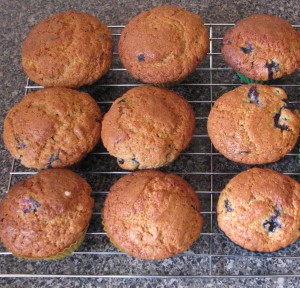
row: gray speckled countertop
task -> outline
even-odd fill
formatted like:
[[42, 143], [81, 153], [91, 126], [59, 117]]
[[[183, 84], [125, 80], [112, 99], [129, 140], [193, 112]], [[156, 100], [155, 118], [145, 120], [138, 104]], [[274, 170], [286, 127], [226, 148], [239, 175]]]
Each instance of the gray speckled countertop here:
[[[204, 231], [208, 234], [201, 236], [189, 251], [173, 258], [159, 261], [143, 261], [120, 254], [109, 242], [105, 236], [89, 234], [77, 254], [59, 261], [34, 261], [20, 260], [8, 254], [0, 254], [0, 287], [233, 287], [300, 287], [300, 277], [284, 277], [285, 274], [300, 275], [300, 241], [285, 250], [262, 256], [248, 252], [228, 242], [220, 234], [210, 238], [209, 232], [217, 232], [214, 216], [210, 227], [210, 215], [204, 215], [205, 220]], [[269, 13], [283, 17], [293, 24], [299, 24], [300, 14], [299, 1], [294, 0], [285, 2], [277, 0], [259, 1], [201, 1], [131, 1], [102, 1], [90, 0], [84, 1], [0, 0], [0, 54], [1, 116], [0, 127], [2, 132], [3, 120], [8, 110], [24, 96], [26, 80], [21, 68], [21, 44], [31, 27], [43, 19], [55, 13], [73, 9], [87, 12], [96, 16], [108, 25], [124, 25], [134, 16], [142, 11], [161, 4], [176, 4], [201, 15], [206, 23], [232, 23], [242, 18], [255, 13]], [[164, 170], [178, 173], [187, 172], [185, 177], [197, 191], [211, 191], [211, 177], [189, 175], [190, 171], [210, 171], [210, 156], [200, 155], [191, 157], [188, 152]], [[100, 158], [88, 156], [80, 166], [78, 172], [114, 170], [119, 171], [107, 154]], [[6, 192], [8, 183], [10, 169], [12, 161], [1, 140], [0, 145], [0, 166], [2, 171], [0, 185], [1, 196]], [[127, 89], [116, 89], [94, 85], [83, 88], [99, 101], [103, 98], [113, 100]], [[85, 176], [95, 190], [107, 191], [109, 187], [120, 175], [98, 175], [86, 174]], [[247, 166], [232, 163], [220, 155], [213, 158], [214, 172], [237, 172], [245, 170]], [[277, 163], [267, 166], [281, 172], [299, 173], [300, 168], [296, 156], [288, 156]], [[202, 87], [182, 87], [173, 88], [180, 92], [189, 100], [201, 99], [209, 101], [210, 91]], [[195, 138], [187, 151], [205, 153], [210, 149], [210, 142]], [[214, 73], [214, 83], [238, 83], [239, 81], [231, 70], [225, 74]], [[110, 73], [98, 83], [111, 83], [134, 82], [126, 73], [120, 77]], [[213, 185], [213, 191], [220, 191], [231, 177], [230, 175], [215, 175]], [[199, 197], [202, 203], [202, 209], [210, 209], [211, 202], [210, 194], [199, 193]], [[163, 276], [158, 278], [97, 277], [101, 275], [134, 275]], [[207, 115], [210, 105], [193, 106], [197, 116]], [[299, 99], [299, 87], [286, 87], [291, 100]], [[96, 205], [95, 210], [99, 212], [106, 194], [94, 194]], [[98, 214], [93, 221], [89, 231], [96, 232], [102, 231]], [[213, 101], [222, 93], [232, 88], [225, 85], [215, 89], [212, 94]], [[277, 84], [299, 83], [299, 73]], [[205, 122], [197, 123], [197, 134], [206, 134]], [[225, 30], [216, 29], [214, 37], [221, 37]], [[195, 74], [185, 81], [192, 83], [199, 80]], [[25, 274], [25, 278], [4, 276], [8, 274]], [[83, 277], [49, 277], [53, 275], [77, 275]], [[23, 167], [17, 164], [14, 171], [26, 171]], [[42, 278], [28, 277], [28, 274], [49, 276]], [[222, 59], [214, 58], [214, 64], [222, 65]], [[218, 195], [213, 193], [212, 206], [216, 203]], [[13, 184], [21, 179], [23, 175], [13, 177]], [[104, 251], [109, 254], [98, 254], [93, 251]], [[182, 279], [182, 275], [195, 277]], [[209, 277], [210, 266], [212, 274], [216, 276]], [[6, 252], [4, 248], [0, 245], [0, 251]], [[217, 44], [214, 53], [221, 46]], [[201, 75], [204, 82], [207, 76]], [[109, 107], [100, 107], [105, 111]], [[116, 59], [115, 66], [120, 65]], [[215, 257], [209, 256], [212, 251]], [[294, 176], [299, 181], [300, 176]]]

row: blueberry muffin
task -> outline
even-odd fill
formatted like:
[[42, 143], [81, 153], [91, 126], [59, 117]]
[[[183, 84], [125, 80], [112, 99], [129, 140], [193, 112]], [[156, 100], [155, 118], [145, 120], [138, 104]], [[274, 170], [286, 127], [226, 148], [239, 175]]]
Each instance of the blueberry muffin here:
[[92, 190], [88, 183], [78, 175], [71, 171], [62, 169], [41, 170], [41, 172], [18, 183], [11, 188], [0, 203], [0, 238], [6, 248], [16, 256], [24, 258], [39, 259], [57, 259], [66, 256], [79, 247], [85, 235], [92, 213], [94, 202], [90, 195]]
[[119, 55], [124, 66], [131, 73], [133, 77], [143, 82], [155, 84], [169, 84], [180, 81], [186, 77], [195, 70], [197, 66], [206, 56], [209, 46], [209, 40], [208, 31], [200, 17], [177, 6], [160, 6], [139, 14], [130, 21], [122, 32], [119, 41]]
[[300, 184], [288, 176], [279, 173], [269, 169], [252, 168], [239, 174], [232, 178], [221, 193], [217, 205], [217, 216], [218, 224], [222, 231], [235, 243], [251, 251], [270, 252], [286, 247], [296, 241], [300, 235]]
[[163, 166], [171, 162], [177, 158], [181, 151], [187, 147], [192, 137], [195, 126], [195, 118], [192, 109], [188, 103], [183, 97], [172, 91], [162, 88], [146, 86], [141, 86], [129, 90], [121, 97], [115, 100], [111, 108], [105, 115], [102, 124], [101, 138], [105, 147], [112, 156], [117, 157], [117, 161], [120, 167], [129, 170], [155, 168]]
[[56, 14], [49, 18], [41, 22], [30, 31], [23, 44], [22, 51], [22, 62], [23, 68], [28, 77], [35, 82], [41, 85], [49, 87], [58, 86], [73, 88], [93, 83], [105, 74], [108, 70], [112, 61], [112, 54], [113, 46], [111, 33], [107, 27], [95, 17], [85, 13], [72, 11]]
[[32, 92], [23, 98], [21, 102], [14, 106], [8, 113], [4, 121], [3, 139], [6, 146], [13, 157], [20, 160], [23, 165], [29, 168], [37, 168], [35, 169], [66, 167], [78, 162], [89, 152], [91, 151], [100, 139], [101, 127], [101, 112], [96, 102], [89, 94], [66, 88], [58, 87], [54, 88], [47, 88]]
[[275, 162], [291, 151], [297, 142], [299, 133], [300, 122], [293, 105], [287, 102], [287, 96], [283, 89], [259, 84], [245, 84], [221, 96], [215, 103], [208, 117], [208, 134], [213, 144], [218, 151], [230, 160], [246, 164], [261, 164]]
[[159, 171], [150, 170], [146, 171], [141, 171], [125, 176], [120, 179], [112, 186], [108, 195], [105, 201], [102, 215], [104, 228], [113, 244], [129, 255], [140, 258], [150, 260], [168, 258], [184, 251], [189, 248], [198, 237], [201, 231], [203, 219], [200, 213], [200, 208], [199, 201], [195, 192], [191, 186], [179, 176], [172, 174], [167, 174]]
[[300, 66], [300, 33], [296, 30], [286, 21], [276, 16], [270, 15], [253, 15], [237, 22], [235, 26], [227, 31], [223, 40], [222, 54], [225, 60], [233, 69], [237, 71], [243, 80], [248, 83], [252, 80], [261, 81], [266, 81], [276, 79], [292, 73]]

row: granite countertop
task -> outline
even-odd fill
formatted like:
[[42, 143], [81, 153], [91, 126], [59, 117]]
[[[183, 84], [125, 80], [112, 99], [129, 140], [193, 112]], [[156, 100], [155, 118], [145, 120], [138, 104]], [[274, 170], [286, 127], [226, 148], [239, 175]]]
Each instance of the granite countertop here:
[[[299, 241], [287, 250], [261, 256], [239, 248], [220, 237], [210, 238], [209, 232], [213, 232], [217, 229], [214, 224], [210, 228], [208, 224], [204, 229], [207, 233], [187, 252], [174, 258], [158, 261], [144, 261], [132, 258], [118, 252], [103, 235], [89, 235], [77, 254], [59, 261], [36, 261], [20, 260], [8, 254], [0, 254], [0, 287], [167, 287], [296, 287], [300, 287], [300, 277], [285, 277], [281, 275], [300, 275], [300, 245]], [[1, 36], [0, 52], [1, 118], [0, 123], [2, 132], [3, 120], [8, 110], [22, 98], [25, 92], [26, 78], [21, 67], [21, 44], [31, 27], [52, 14], [72, 9], [87, 12], [96, 16], [107, 25], [124, 25], [134, 16], [140, 12], [155, 6], [165, 4], [178, 5], [200, 15], [206, 23], [231, 23], [255, 13], [267, 13], [281, 16], [293, 24], [299, 24], [300, 14], [299, 1], [293, 0], [287, 3], [279, 0], [255, 1], [197, 1], [131, 1], [100, 1], [92, 0], [82, 1], [2, 0], [0, 7], [0, 26]], [[135, 81], [127, 75], [121, 76], [109, 72], [97, 85], [83, 88], [99, 101], [103, 100], [103, 94], [109, 101], [118, 97], [129, 87], [123, 87], [118, 90], [100, 85], [106, 83], [129, 83]], [[177, 173], [209, 169], [210, 157], [202, 156], [191, 158], [184, 154], [178, 161], [163, 170]], [[192, 89], [181, 87], [174, 88], [190, 100], [200, 99], [204, 100], [215, 99], [223, 92], [232, 88], [225, 85], [214, 90], [211, 97], [209, 91], [202, 87]], [[78, 172], [116, 170], [121, 171], [106, 155], [101, 158], [87, 157]], [[1, 170], [0, 193], [2, 197], [7, 190], [12, 160], [0, 139], [0, 164]], [[87, 175], [86, 177], [95, 190], [107, 191], [119, 175]], [[298, 173], [300, 168], [295, 155], [268, 166], [280, 172]], [[222, 157], [215, 157], [213, 165], [216, 171], [232, 171], [237, 172], [245, 170], [246, 166], [235, 164]], [[204, 190], [211, 191], [211, 178], [185, 176], [196, 190]], [[230, 70], [226, 75], [217, 73], [212, 76], [215, 83], [239, 83], [238, 78]], [[187, 152], [207, 152], [208, 139], [205, 143], [198, 139]], [[199, 197], [205, 207], [216, 203], [217, 195], [204, 194]], [[215, 176], [213, 191], [220, 191], [229, 178]], [[300, 88], [292, 86], [286, 90], [293, 100], [299, 100]], [[95, 194], [96, 209], [100, 211], [105, 194]], [[299, 73], [278, 84], [299, 83]], [[208, 113], [210, 106], [196, 108], [196, 113], [202, 116]], [[102, 228], [97, 226], [101, 219], [95, 219], [89, 230], [99, 232]], [[111, 275], [148, 275], [144, 278], [111, 277]], [[206, 134], [205, 123], [198, 123], [198, 134]], [[225, 30], [216, 28], [214, 37], [221, 37]], [[198, 80], [198, 75], [192, 75], [186, 83], [192, 83]], [[14, 171], [30, 171], [17, 164]], [[13, 177], [12, 183], [19, 181], [23, 175]], [[48, 276], [41, 278], [27, 276], [28, 274]], [[218, 257], [210, 258], [209, 254], [213, 251]], [[4, 277], [10, 274], [21, 274], [17, 277]], [[223, 64], [216, 57], [214, 65]], [[108, 254], [92, 253], [94, 251], [104, 251]], [[67, 275], [82, 275], [82, 277], [65, 277]], [[207, 216], [205, 221], [210, 224], [210, 215]], [[121, 65], [117, 59], [113, 65]], [[214, 53], [221, 46], [217, 44]], [[203, 65], [210, 65], [208, 59]], [[0, 251], [5, 252], [4, 248], [0, 246]], [[195, 277], [183, 278], [182, 275]], [[107, 275], [104, 279], [98, 275]], [[108, 107], [100, 107], [105, 111]], [[210, 270], [214, 276], [209, 276]], [[116, 29], [113, 33], [120, 33]], [[298, 175], [294, 179], [300, 180]], [[100, 145], [97, 149], [103, 149]], [[245, 277], [239, 278], [239, 274]]]

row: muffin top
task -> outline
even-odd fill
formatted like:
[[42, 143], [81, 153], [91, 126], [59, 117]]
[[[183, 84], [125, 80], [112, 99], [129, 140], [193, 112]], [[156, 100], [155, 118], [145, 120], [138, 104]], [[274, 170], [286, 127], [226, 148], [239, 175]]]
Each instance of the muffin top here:
[[183, 149], [185, 149], [191, 140], [195, 126], [195, 118], [192, 109], [188, 103], [184, 98], [173, 91], [161, 88], [146, 86], [141, 86], [129, 90], [121, 97], [115, 100], [111, 108], [105, 115], [102, 124], [101, 136], [104, 145], [110, 154], [118, 158], [118, 163], [121, 168], [132, 170], [137, 168], [141, 169], [154, 168], [162, 166], [169, 163], [175, 159]]
[[292, 150], [298, 139], [300, 122], [292, 105], [287, 103], [287, 96], [283, 89], [259, 84], [243, 85], [221, 96], [215, 103], [208, 117], [208, 133], [211, 140], [216, 149], [226, 157], [233, 161], [248, 164], [263, 164], [277, 161]]
[[61, 86], [73, 88], [92, 83], [96, 81], [106, 73], [111, 65], [113, 44], [111, 33], [107, 27], [95, 17], [85, 13], [72, 11], [56, 14], [49, 18], [41, 22], [30, 31], [23, 44], [22, 51], [22, 61], [23, 69], [30, 79], [39, 84], [45, 86]]
[[85, 231], [87, 227], [92, 214], [93, 206], [93, 200], [90, 196], [92, 190], [88, 183], [78, 175], [68, 170], [60, 169], [41, 170], [41, 172], [18, 183], [11, 188], [0, 203], [0, 238], [6, 248], [16, 255], [22, 257], [37, 258], [45, 258], [57, 255], [67, 249], [79, 239]]
[[203, 218], [200, 214], [200, 208], [198, 199], [196, 194], [190, 185], [179, 176], [172, 174], [168, 174], [152, 170], [141, 171], [125, 176], [120, 179], [112, 186], [104, 204], [103, 213], [103, 225], [111, 241], [120, 249], [128, 254], [139, 258], [152, 260], [165, 258], [173, 256], [189, 248], [198, 237], [202, 227]]
[[217, 206], [217, 217], [218, 223], [221, 229], [233, 242], [251, 251], [268, 252], [274, 251], [287, 246], [296, 241], [300, 235], [300, 184], [288, 176], [279, 173], [269, 169], [252, 168], [239, 174], [230, 180], [220, 195]]
[[173, 82], [180, 80], [184, 78], [196, 69], [197, 64], [205, 58], [209, 45], [209, 40], [208, 31], [205, 27], [201, 18], [197, 15], [187, 11], [177, 6], [160, 6], [139, 14], [130, 21], [122, 32], [119, 41], [119, 53], [122, 63], [135, 78], [143, 82], [157, 84]]
[[24, 166], [38, 169], [54, 167], [63, 167], [74, 164], [83, 158], [97, 143], [100, 137], [101, 129], [101, 112], [96, 102], [89, 94], [66, 88], [60, 88], [46, 88], [32, 92], [27, 95], [9, 111], [4, 121], [3, 139], [6, 146], [9, 151], [14, 158], [19, 159]]
[[232, 68], [248, 77], [252, 79], [265, 81], [275, 79], [290, 74], [300, 66], [300, 33], [293, 28], [288, 22], [278, 17], [271, 15], [258, 15], [248, 17], [237, 22], [235, 26], [227, 31], [223, 40], [222, 54], [225, 60]]

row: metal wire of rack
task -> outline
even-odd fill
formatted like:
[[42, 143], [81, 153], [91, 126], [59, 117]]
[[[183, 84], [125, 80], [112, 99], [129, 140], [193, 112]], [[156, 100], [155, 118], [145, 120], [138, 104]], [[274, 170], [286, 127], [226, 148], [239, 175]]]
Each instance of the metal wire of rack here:
[[[206, 124], [208, 113], [219, 95], [241, 84], [235, 73], [222, 59], [220, 51], [222, 36], [226, 30], [235, 24], [205, 24], [209, 30], [210, 42], [209, 52], [206, 59], [196, 70], [194, 74], [189, 77], [182, 83], [173, 89], [185, 96], [194, 109], [196, 117], [196, 130], [190, 145], [179, 157], [175, 162], [161, 170], [178, 174], [185, 178], [195, 188], [201, 203], [204, 220], [203, 231], [194, 245], [187, 251], [173, 258], [159, 261], [145, 261], [126, 256], [112, 245], [108, 240], [101, 224], [101, 208], [110, 186], [116, 180], [124, 174], [129, 173], [120, 169], [116, 164], [114, 158], [109, 156], [100, 143], [93, 152], [89, 154], [77, 170], [93, 187], [93, 195], [95, 199], [95, 208], [92, 221], [85, 240], [81, 247], [69, 257], [56, 261], [33, 261], [18, 259], [6, 251], [4, 247], [0, 246], [0, 277], [33, 278], [182, 278], [232, 278], [293, 277], [300, 276], [300, 269], [294, 269], [300, 262], [300, 240], [287, 248], [274, 253], [261, 254], [244, 250], [223, 237], [217, 227], [215, 207], [219, 194], [230, 178], [240, 172], [250, 168], [250, 166], [233, 163], [226, 159], [214, 149], [207, 135]], [[96, 100], [103, 111], [107, 110], [115, 98], [121, 96], [123, 92], [132, 87], [144, 84], [135, 81], [122, 66], [118, 58], [118, 53], [114, 52], [113, 66], [107, 76], [89, 87], [84, 87]], [[298, 150], [296, 148], [277, 163], [260, 166], [268, 167], [288, 175], [300, 181], [300, 165], [297, 158]], [[292, 75], [273, 84], [283, 87], [289, 96], [291, 103], [299, 103], [300, 86], [297, 81], [300, 75], [298, 71]], [[36, 172], [23, 167], [13, 159], [8, 181], [8, 190], [15, 183]], [[114, 41], [117, 43], [120, 32], [125, 26], [108, 26], [113, 32]], [[25, 95], [31, 91], [42, 88], [27, 80], [25, 87]], [[299, 30], [300, 25], [292, 25]]]

